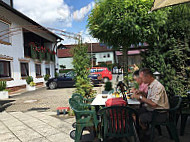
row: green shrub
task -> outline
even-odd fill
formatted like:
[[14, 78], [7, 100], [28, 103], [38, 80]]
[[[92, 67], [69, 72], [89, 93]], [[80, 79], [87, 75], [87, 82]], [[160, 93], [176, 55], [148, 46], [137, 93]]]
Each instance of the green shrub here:
[[48, 75], [47, 73], [44, 77], [44, 80], [47, 81], [50, 77], [49, 73]]
[[4, 91], [6, 89], [7, 85], [6, 86], [6, 81], [0, 81], [0, 91]]
[[105, 87], [105, 91], [109, 91], [112, 90], [112, 82], [106, 82]]
[[30, 82], [33, 82], [33, 77], [32, 76], [28, 76], [26, 80], [27, 84], [30, 85]]
[[55, 77], [58, 77], [59, 75], [56, 71], [55, 73]]
[[73, 70], [74, 69], [69, 69], [65, 70], [61, 69], [60, 68], [59, 73], [68, 73], [68, 72]]

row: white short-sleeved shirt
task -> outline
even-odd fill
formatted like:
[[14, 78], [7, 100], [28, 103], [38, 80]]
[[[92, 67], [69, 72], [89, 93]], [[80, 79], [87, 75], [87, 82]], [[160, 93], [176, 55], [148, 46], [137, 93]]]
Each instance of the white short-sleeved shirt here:
[[159, 106], [155, 108], [150, 108], [152, 107], [146, 104], [148, 110], [151, 111], [155, 109], [169, 109], [169, 106], [168, 97], [165, 90], [164, 86], [157, 80], [155, 79], [148, 87], [148, 92], [147, 99], [150, 99], [151, 100]]

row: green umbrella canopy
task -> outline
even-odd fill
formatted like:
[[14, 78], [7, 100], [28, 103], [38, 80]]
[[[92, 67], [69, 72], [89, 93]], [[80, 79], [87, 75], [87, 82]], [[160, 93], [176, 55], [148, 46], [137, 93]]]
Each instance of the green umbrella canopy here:
[[151, 10], [152, 11], [165, 7], [179, 4], [187, 2], [190, 2], [190, 0], [154, 0], [154, 2], [153, 6]]

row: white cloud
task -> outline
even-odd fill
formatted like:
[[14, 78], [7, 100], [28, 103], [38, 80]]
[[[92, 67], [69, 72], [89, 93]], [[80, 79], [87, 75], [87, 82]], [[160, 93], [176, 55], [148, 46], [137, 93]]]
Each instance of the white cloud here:
[[65, 27], [71, 27], [72, 25], [72, 16], [71, 9], [73, 9], [66, 4], [65, 4], [63, 0], [24, 0], [14, 0], [14, 7], [35, 21], [36, 21], [41, 24], [48, 26], [52, 25], [56, 22], [61, 22], [64, 28]]
[[80, 21], [84, 19], [85, 17], [90, 11], [94, 6], [95, 4], [95, 2], [92, 2], [90, 3], [86, 6], [82, 8], [79, 10], [74, 11], [73, 14], [73, 19], [77, 21]]

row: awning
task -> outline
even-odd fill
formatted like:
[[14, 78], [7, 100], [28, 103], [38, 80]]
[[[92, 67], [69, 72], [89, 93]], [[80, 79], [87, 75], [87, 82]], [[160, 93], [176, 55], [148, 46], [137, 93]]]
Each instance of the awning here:
[[154, 2], [153, 6], [151, 10], [152, 11], [165, 7], [179, 4], [187, 2], [190, 2], [190, 0], [154, 0]]
[[[140, 49], [142, 50], [134, 50], [128, 51], [128, 55], [138, 55], [142, 52], [140, 51], [145, 51], [145, 49]], [[116, 51], [116, 55], [118, 56], [122, 56], [123, 55], [122, 51]]]

